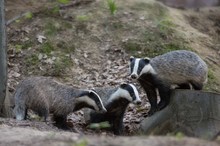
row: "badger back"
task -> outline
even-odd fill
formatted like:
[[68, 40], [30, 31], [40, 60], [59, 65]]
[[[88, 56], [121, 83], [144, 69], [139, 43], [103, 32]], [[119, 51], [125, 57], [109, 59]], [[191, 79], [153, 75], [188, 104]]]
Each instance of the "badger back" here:
[[207, 79], [208, 69], [208, 68], [205, 62], [195, 53], [190, 51], [182, 50], [178, 50], [176, 51], [172, 51], [162, 55], [156, 57], [151, 59], [150, 63], [156, 74], [158, 74], [158, 77], [166, 81], [174, 83], [179, 83], [184, 82], [187, 80], [193, 80], [201, 83], [205, 83]]
[[28, 107], [34, 107], [34, 105], [38, 106], [38, 107], [43, 103], [47, 102], [45, 96], [44, 90], [47, 91], [47, 88], [45, 89], [44, 87], [48, 87], [46, 81], [47, 79], [43, 77], [29, 77], [20, 82], [18, 85], [14, 95], [15, 103], [16, 104], [17, 102], [17, 104], [21, 102], [25, 103]]

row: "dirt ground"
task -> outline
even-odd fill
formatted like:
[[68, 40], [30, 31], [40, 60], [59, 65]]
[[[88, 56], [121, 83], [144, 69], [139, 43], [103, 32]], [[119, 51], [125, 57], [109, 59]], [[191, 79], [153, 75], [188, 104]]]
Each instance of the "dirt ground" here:
[[[10, 120], [0, 119], [1, 122], [8, 123], [6, 124], [1, 124], [0, 129], [1, 129], [0, 144], [2, 146], [25, 146], [32, 145], [37, 146], [46, 145], [61, 146], [59, 145], [66, 146], [110, 146], [108, 145], [115, 146], [132, 146], [136, 145], [141, 146], [174, 146], [178, 145], [185, 146], [191, 145], [196, 146], [218, 146], [219, 144], [215, 142], [212, 142], [194, 138], [186, 137], [181, 137], [159, 136], [133, 136], [127, 137], [123, 136], [110, 136], [102, 135], [97, 137], [97, 135], [83, 135], [78, 133], [63, 131], [58, 131], [54, 129], [52, 130], [48, 130], [46, 125], [42, 123], [27, 122], [19, 122], [21, 123], [16, 122], [11, 119]], [[36, 127], [36, 125], [43, 125], [46, 127], [40, 129], [32, 127], [34, 123]]]
[[[54, 1], [42, 0], [38, 1], [30, 0], [6, 0], [6, 11], [8, 42], [8, 84], [10, 93], [13, 94], [19, 81], [28, 76], [37, 75], [52, 76], [57, 80], [66, 84], [81, 88], [87, 88], [107, 86], [116, 86], [123, 82], [133, 82], [128, 77], [128, 63], [130, 55], [143, 56], [149, 55], [154, 57], [157, 50], [162, 52], [178, 48], [179, 49], [190, 48], [197, 53], [206, 61], [209, 66], [209, 81], [204, 90], [220, 92], [220, 39], [219, 35], [220, 31], [220, 11], [219, 7], [212, 7], [197, 9], [180, 9], [170, 8], [158, 2], [151, 0], [147, 2], [144, 0], [135, 0], [117, 1], [118, 10], [115, 15], [111, 15], [105, 2], [98, 0], [78, 0], [70, 1], [74, 4], [67, 7]], [[83, 112], [79, 111], [70, 115], [68, 121], [73, 130], [72, 132], [68, 132], [58, 129], [51, 124], [47, 124], [40, 122], [38, 117], [30, 116], [30, 120], [26, 121], [18, 122], [13, 119], [1, 119], [0, 126], [0, 145], [78, 145], [82, 146], [87, 145], [182, 145], [217, 145], [217, 143], [191, 138], [174, 136], [172, 137], [129, 137], [132, 135], [137, 135], [139, 131], [139, 124], [147, 114], [149, 108], [149, 104], [143, 91], [139, 88], [143, 103], [139, 106], [129, 105], [124, 119], [125, 129], [124, 137], [116, 137], [111, 132], [104, 130], [92, 130], [88, 128], [84, 121]], [[39, 36], [46, 38], [39, 42]], [[149, 54], [149, 49], [154, 50], [154, 53]], [[166, 47], [171, 45], [171, 49]], [[135, 85], [139, 86], [136, 82]]]

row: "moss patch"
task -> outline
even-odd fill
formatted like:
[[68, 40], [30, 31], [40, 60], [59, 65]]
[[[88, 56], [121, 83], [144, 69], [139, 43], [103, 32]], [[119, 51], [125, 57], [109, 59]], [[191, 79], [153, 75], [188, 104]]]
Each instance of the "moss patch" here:
[[219, 80], [216, 79], [215, 72], [210, 68], [209, 67], [208, 77], [208, 81], [204, 88], [206, 91], [211, 91], [220, 92], [220, 87], [219, 89], [220, 85], [217, 81]]

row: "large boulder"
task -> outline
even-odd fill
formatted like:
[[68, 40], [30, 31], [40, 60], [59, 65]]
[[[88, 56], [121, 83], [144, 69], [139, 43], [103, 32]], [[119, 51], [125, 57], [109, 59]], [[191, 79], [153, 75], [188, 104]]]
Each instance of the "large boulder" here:
[[169, 133], [174, 133], [181, 132], [187, 136], [191, 136], [198, 137], [206, 139], [212, 139], [219, 134], [220, 130], [220, 94], [216, 93], [200, 91], [190, 90], [172, 90], [170, 102], [168, 106], [162, 110], [157, 112], [153, 115], [143, 120], [141, 124], [141, 130], [144, 134], [165, 135]]

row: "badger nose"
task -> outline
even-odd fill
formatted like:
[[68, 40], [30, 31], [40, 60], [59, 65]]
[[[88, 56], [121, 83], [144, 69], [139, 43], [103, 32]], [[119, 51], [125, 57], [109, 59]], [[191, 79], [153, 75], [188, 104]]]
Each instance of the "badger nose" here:
[[139, 101], [134, 102], [136, 103], [134, 104], [141, 105], [142, 102], [138, 100]]
[[133, 74], [131, 76], [132, 79], [137, 79], [137, 75]]
[[104, 107], [101, 111], [100, 109], [100, 113], [106, 113], [107, 111]]

